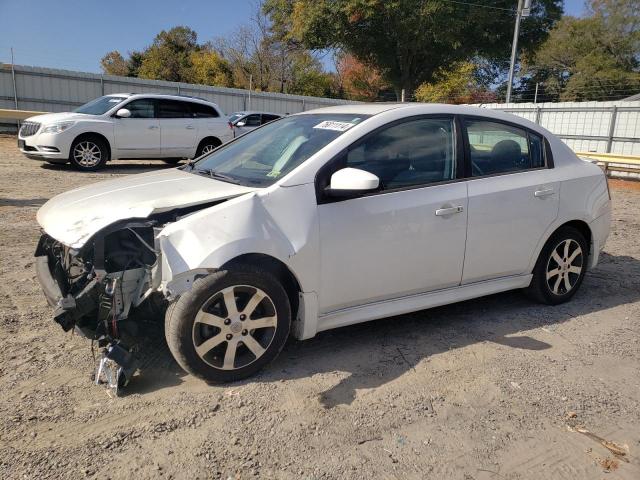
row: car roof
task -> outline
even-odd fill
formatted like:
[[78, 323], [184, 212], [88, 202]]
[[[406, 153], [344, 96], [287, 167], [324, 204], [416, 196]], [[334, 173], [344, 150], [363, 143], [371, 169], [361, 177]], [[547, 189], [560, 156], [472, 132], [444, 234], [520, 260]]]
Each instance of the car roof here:
[[443, 104], [434, 104], [411, 102], [413, 103], [366, 103], [346, 104], [327, 107], [301, 112], [295, 115], [314, 114], [339, 114], [362, 115], [375, 115], [392, 110], [405, 110], [407, 116], [413, 115], [430, 114], [440, 114], [478, 116], [494, 119], [521, 125], [543, 133], [548, 134], [547, 130], [538, 125], [524, 118], [498, 110], [476, 106]]
[[260, 111], [237, 111], [230, 114], [228, 116], [237, 115], [260, 114], [266, 114], [270, 115], [283, 116], [283, 114], [276, 113], [272, 112]]
[[218, 107], [215, 103], [210, 101], [203, 98], [191, 96], [183, 95], [153, 94], [155, 93], [112, 93], [105, 96], [124, 97], [128, 98], [133, 97], [154, 98], [169, 99], [187, 101], [192, 101], [196, 103], [204, 103]]

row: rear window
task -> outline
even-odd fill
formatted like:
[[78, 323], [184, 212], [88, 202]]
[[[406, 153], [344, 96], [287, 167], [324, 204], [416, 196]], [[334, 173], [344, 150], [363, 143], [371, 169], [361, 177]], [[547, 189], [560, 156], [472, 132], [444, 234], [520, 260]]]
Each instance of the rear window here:
[[159, 118], [192, 118], [193, 116], [191, 110], [189, 106], [189, 102], [184, 102], [176, 100], [169, 100], [161, 99], [159, 102]]
[[191, 111], [194, 117], [199, 118], [212, 118], [219, 117], [217, 110], [213, 107], [208, 105], [197, 103], [190, 103]]

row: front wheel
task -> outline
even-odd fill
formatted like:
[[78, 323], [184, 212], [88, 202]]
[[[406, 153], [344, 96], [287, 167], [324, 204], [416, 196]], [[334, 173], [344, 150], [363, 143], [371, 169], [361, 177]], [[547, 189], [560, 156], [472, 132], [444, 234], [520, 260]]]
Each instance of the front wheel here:
[[79, 138], [72, 144], [69, 159], [72, 165], [77, 169], [83, 171], [94, 171], [103, 167], [109, 159], [109, 151], [105, 141], [100, 138], [93, 136]]
[[554, 233], [545, 245], [534, 268], [532, 281], [526, 292], [529, 296], [542, 303], [553, 305], [568, 301], [578, 290], [585, 276], [588, 260], [588, 243], [582, 233], [573, 227], [565, 226]]
[[218, 271], [196, 281], [191, 290], [181, 296], [177, 302], [168, 309], [165, 324], [165, 333], [170, 350], [181, 367], [191, 374], [210, 382], [226, 382], [239, 380], [254, 374], [274, 359], [282, 349], [288, 337], [291, 320], [290, 304], [286, 292], [276, 278], [268, 273], [248, 267], [238, 267], [233, 270]]

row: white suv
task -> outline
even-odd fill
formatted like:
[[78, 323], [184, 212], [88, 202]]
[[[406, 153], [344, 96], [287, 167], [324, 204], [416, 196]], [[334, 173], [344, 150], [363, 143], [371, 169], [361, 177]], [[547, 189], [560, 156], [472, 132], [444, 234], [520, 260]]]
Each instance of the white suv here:
[[234, 137], [226, 117], [216, 104], [198, 98], [178, 96], [122, 93], [100, 97], [70, 112], [45, 114], [32, 117], [23, 122], [18, 138], [19, 148], [27, 157], [46, 161], [50, 163], [70, 163], [79, 170], [92, 171], [103, 167], [109, 159], [125, 159], [158, 158], [170, 163], [176, 163], [182, 158], [193, 158], [209, 152]]

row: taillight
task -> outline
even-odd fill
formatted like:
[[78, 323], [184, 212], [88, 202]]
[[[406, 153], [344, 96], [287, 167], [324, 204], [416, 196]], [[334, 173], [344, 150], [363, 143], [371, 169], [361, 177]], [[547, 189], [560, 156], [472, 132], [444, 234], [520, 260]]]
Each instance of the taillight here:
[[232, 131], [233, 129], [233, 124], [230, 122], [228, 122], [229, 127]]

